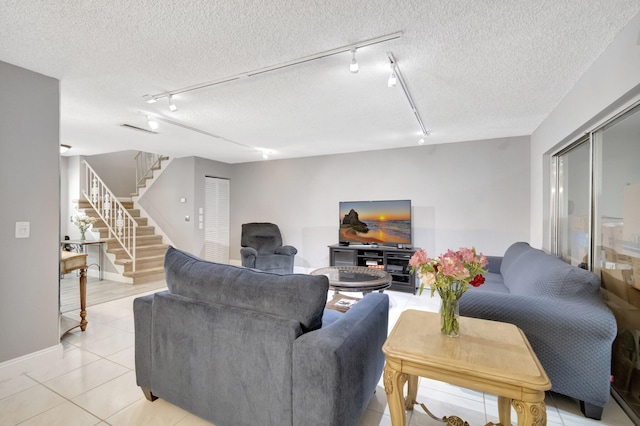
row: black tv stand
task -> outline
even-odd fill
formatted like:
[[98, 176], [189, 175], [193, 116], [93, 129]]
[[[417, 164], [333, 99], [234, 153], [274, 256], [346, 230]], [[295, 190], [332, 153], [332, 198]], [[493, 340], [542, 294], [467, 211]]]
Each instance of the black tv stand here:
[[330, 266], [365, 266], [384, 270], [392, 275], [392, 281], [390, 289], [415, 294], [417, 292], [415, 275], [410, 272], [409, 260], [418, 248], [398, 248], [391, 246], [381, 246], [369, 244], [346, 245], [336, 244], [329, 246], [330, 252]]

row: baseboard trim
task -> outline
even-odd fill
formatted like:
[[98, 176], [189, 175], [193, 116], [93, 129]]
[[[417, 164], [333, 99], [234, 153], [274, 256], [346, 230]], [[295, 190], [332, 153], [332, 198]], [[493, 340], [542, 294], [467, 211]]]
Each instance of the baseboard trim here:
[[[133, 278], [125, 277], [116, 272], [103, 272], [103, 279], [129, 284], [133, 284]], [[94, 269], [87, 269], [87, 276], [94, 278], [99, 278], [99, 271]]]
[[60, 343], [54, 346], [13, 359], [0, 363], [0, 382], [10, 378], [16, 377], [47, 364], [51, 364], [63, 358], [63, 345]]

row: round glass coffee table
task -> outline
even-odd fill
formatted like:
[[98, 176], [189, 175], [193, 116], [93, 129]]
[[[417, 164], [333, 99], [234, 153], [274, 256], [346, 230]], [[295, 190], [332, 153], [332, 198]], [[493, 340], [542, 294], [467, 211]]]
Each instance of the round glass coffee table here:
[[374, 291], [382, 291], [390, 287], [392, 278], [390, 274], [380, 269], [370, 268], [362, 266], [331, 266], [314, 270], [309, 274], [314, 275], [326, 275], [329, 280], [330, 288], [336, 291], [353, 292], [362, 292], [365, 294]]

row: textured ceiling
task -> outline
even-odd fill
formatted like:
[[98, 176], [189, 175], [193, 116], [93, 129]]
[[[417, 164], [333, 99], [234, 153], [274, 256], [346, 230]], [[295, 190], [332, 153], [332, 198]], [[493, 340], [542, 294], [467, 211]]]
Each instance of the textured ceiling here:
[[[144, 0], [76, 1], [0, 0], [0, 60], [60, 79], [61, 83], [61, 142], [73, 146], [67, 155], [88, 155], [133, 149], [177, 156], [197, 156], [232, 163], [262, 160], [255, 148], [271, 149], [273, 159], [416, 146], [421, 131], [400, 86], [388, 88], [389, 63], [386, 52], [393, 53], [430, 136], [427, 144], [443, 143], [531, 134], [622, 29], [640, 10], [640, 0], [395, 0], [218, 0]], [[174, 96], [179, 111], [168, 112], [166, 99], [147, 105], [142, 96], [163, 93], [275, 65], [400, 31], [401, 38], [358, 49], [359, 73], [349, 73], [350, 52], [344, 53]], [[156, 115], [161, 123], [156, 135], [121, 127], [125, 124], [148, 128], [143, 112]]]

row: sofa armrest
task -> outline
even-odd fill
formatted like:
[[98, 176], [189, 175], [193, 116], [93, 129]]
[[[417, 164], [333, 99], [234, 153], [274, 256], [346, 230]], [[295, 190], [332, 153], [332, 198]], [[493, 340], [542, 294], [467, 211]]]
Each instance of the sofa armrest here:
[[145, 389], [151, 389], [151, 367], [152, 317], [152, 309], [154, 294], [151, 294], [134, 299], [133, 304], [135, 339], [135, 365], [137, 385]]
[[251, 247], [241, 247], [240, 252], [241, 256], [242, 266], [251, 268], [255, 267], [256, 258], [258, 254], [257, 250]]
[[486, 256], [488, 263], [487, 268], [488, 272], [500, 274], [500, 270], [502, 262], [503, 257], [501, 256]]
[[294, 246], [285, 245], [277, 248], [276, 247], [275, 253], [278, 254], [287, 255], [291, 256], [297, 254], [297, 250]]
[[389, 303], [388, 296], [380, 293], [370, 293], [339, 318], [327, 326], [299, 337], [294, 344], [293, 363], [293, 387], [294, 391], [293, 406], [293, 423], [309, 425], [332, 425], [357, 424], [375, 390], [383, 370], [385, 358], [381, 348], [387, 336]]
[[[604, 406], [609, 397], [609, 385], [611, 370], [611, 348], [617, 332], [616, 320], [611, 312], [598, 297], [577, 299], [517, 295], [491, 292], [473, 291], [464, 293], [459, 306], [461, 315], [510, 323], [516, 325], [524, 332], [552, 382], [552, 390], [598, 406]], [[581, 377], [581, 386], [575, 386], [575, 377]]]

